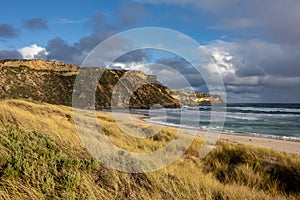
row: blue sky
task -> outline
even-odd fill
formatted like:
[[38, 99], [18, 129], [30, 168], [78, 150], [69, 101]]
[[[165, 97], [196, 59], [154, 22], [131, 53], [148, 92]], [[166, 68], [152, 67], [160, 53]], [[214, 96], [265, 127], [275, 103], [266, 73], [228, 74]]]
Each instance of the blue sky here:
[[[220, 38], [223, 33], [209, 28], [209, 19], [203, 14], [197, 12], [197, 19], [193, 19], [188, 13], [189, 11], [188, 7], [161, 4], [163, 5], [142, 4], [133, 2], [116, 0], [117, 1], [95, 1], [89, 0], [85, 1], [81, 0], [69, 1], [60, 1], [56, 0], [48, 1], [37, 1], [31, 0], [24, 2], [14, 0], [2, 3], [3, 7], [14, 9], [4, 9], [0, 14], [1, 23], [11, 24], [20, 36], [6, 41], [2, 38], [1, 47], [9, 49], [20, 48], [34, 43], [45, 46], [48, 41], [56, 37], [60, 37], [68, 42], [73, 43], [79, 40], [79, 39], [92, 33], [93, 29], [88, 22], [93, 16], [100, 13], [104, 15], [106, 23], [115, 24], [118, 17], [117, 13], [121, 10], [123, 5], [141, 5], [139, 9], [143, 9], [141, 19], [136, 23], [120, 27], [119, 31], [125, 30], [136, 27], [153, 26], [168, 28], [180, 31], [201, 42], [205, 42]], [[42, 18], [47, 26], [47, 29], [28, 30], [24, 25], [24, 20], [38, 18]]]
[[[294, 0], [264, 0], [241, 1], [235, 0], [222, 1], [214, 0], [209, 1], [203, 0], [118, 0], [114, 1], [86, 0], [63, 1], [53, 0], [35, 1], [31, 0], [25, 1], [12, 0], [1, 3], [0, 24], [0, 59], [13, 58], [24, 58], [28, 59], [41, 58], [58, 60], [70, 63], [80, 64], [87, 52], [93, 49], [99, 43], [113, 34], [133, 28], [152, 26], [167, 28], [182, 32], [195, 40], [210, 53], [221, 72], [229, 102], [300, 102], [300, 93], [298, 87], [300, 83], [300, 15], [298, 11], [300, 6], [300, 1]], [[177, 57], [169, 56], [153, 57], [162, 63], [172, 65], [182, 73], [187, 72], [187, 64]], [[135, 69], [149, 59], [150, 52], [136, 52], [131, 56], [132, 60], [126, 60], [127, 67]], [[202, 82], [190, 74], [184, 74], [191, 78], [192, 86], [199, 89], [203, 88]], [[137, 69], [155, 74], [159, 74], [158, 68], [154, 68], [150, 71], [141, 67]]]

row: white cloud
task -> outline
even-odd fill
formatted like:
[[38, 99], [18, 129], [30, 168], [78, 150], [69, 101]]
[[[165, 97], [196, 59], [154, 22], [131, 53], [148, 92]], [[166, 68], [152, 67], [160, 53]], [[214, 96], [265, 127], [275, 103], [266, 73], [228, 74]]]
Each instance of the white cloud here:
[[219, 71], [219, 73], [224, 74], [231, 73], [235, 73], [235, 69], [233, 64], [229, 62], [229, 61], [233, 59], [233, 55], [232, 57], [229, 52], [223, 51], [219, 49], [215, 49], [212, 53], [212, 56], [214, 59]]
[[25, 47], [22, 48], [18, 50], [20, 52], [24, 59], [32, 59], [36, 58], [37, 55], [43, 52], [44, 52], [45, 55], [47, 55], [46, 49], [35, 44], [32, 44], [32, 45]]
[[[300, 4], [300, 0], [292, 0], [288, 1], [282, 0], [264, 0], [266, 1], [256, 0], [245, 1], [239, 0], [181, 0], [135, 0], [136, 2], [143, 3], [147, 3], [157, 5], [164, 4], [182, 7], [191, 11], [190, 13], [200, 13], [199, 17], [196, 15], [192, 17], [181, 17], [182, 19], [186, 18], [195, 19], [203, 18], [203, 10], [205, 13], [205, 20], [207, 24], [207, 28], [225, 31], [233, 31], [243, 37], [246, 35], [252, 37], [272, 37], [273, 40], [280, 42], [299, 42], [300, 38], [300, 14], [299, 10]], [[191, 20], [192, 24], [199, 22]], [[180, 14], [175, 13], [180, 17]]]
[[125, 70], [129, 70], [140, 71], [148, 75], [152, 75], [154, 74], [150, 67], [149, 68], [150, 64], [145, 61], [143, 62], [126, 62], [128, 63], [116, 62], [112, 63], [108, 68], [114, 69]]
[[[283, 45], [276, 43], [271, 43], [260, 40], [235, 41], [229, 42], [219, 40], [202, 47], [212, 56], [214, 61], [211, 65], [216, 64], [218, 73], [220, 72], [225, 84], [227, 95], [230, 102], [295, 102], [298, 97], [299, 100], [299, 94], [294, 92], [297, 90], [300, 82], [300, 67], [299, 69], [300, 58], [299, 45]], [[216, 73], [210, 65], [204, 66], [208, 73], [207, 76], [212, 76]], [[276, 96], [282, 96], [278, 99]]]

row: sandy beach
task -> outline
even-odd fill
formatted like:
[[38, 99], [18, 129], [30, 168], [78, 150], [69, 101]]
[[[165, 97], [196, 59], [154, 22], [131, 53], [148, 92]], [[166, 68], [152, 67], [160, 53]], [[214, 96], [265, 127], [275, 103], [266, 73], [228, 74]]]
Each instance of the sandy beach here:
[[[268, 138], [257, 137], [251, 136], [246, 136], [230, 134], [226, 134], [222, 133], [219, 137], [219, 140], [226, 141], [226, 142], [242, 144], [260, 147], [263, 147], [271, 149], [280, 152], [284, 152], [290, 154], [294, 154], [298, 156], [300, 156], [300, 142], [283, 140]], [[119, 112], [114, 112], [114, 117], [117, 118], [124, 119], [137, 122], [149, 123], [151, 123], [144, 120], [145, 119], [150, 117], [145, 115], [139, 114], [130, 114], [128, 118], [128, 114]], [[207, 133], [208, 132], [202, 131], [196, 131], [198, 137], [203, 138]], [[180, 130], [184, 132], [188, 134], [193, 130], [183, 128]], [[178, 128], [170, 126], [165, 125], [161, 125], [159, 126], [164, 126], [169, 128], [178, 129]], [[112, 115], [112, 113], [110, 112], [104, 112], [107, 114]]]

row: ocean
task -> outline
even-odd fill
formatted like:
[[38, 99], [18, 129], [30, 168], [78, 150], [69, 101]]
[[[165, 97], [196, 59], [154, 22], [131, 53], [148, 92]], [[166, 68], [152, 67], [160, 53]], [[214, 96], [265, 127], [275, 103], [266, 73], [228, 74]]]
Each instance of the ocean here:
[[[255, 136], [287, 140], [300, 141], [300, 104], [226, 104], [228, 105], [225, 107], [218, 106], [222, 109], [214, 109], [210, 106], [190, 107], [185, 107], [178, 109], [161, 109], [139, 110], [134, 110], [135, 113], [145, 114], [151, 116], [146, 121], [159, 124], [175, 126], [189, 128], [206, 131], [212, 131], [217, 128], [219, 130], [223, 127], [218, 127], [210, 126], [211, 122], [212, 113], [222, 115], [226, 114], [224, 125], [222, 131], [223, 133]], [[182, 116], [184, 116], [184, 120], [182, 120]], [[225, 109], [227, 113], [224, 113]]]

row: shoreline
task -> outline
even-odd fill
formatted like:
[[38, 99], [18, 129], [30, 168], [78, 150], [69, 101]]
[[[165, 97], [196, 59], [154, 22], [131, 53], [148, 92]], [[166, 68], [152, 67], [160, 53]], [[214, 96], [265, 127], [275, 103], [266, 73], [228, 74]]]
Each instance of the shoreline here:
[[[235, 144], [241, 144], [253, 146], [260, 147], [268, 148], [278, 152], [283, 152], [300, 156], [300, 142], [296, 141], [284, 140], [273, 138], [267, 138], [263, 137], [242, 135], [234, 134], [220, 133], [219, 138], [219, 140]], [[173, 129], [178, 129], [179, 127], [168, 125], [164, 125], [151, 122], [147, 121], [144, 120], [151, 117], [143, 114], [129, 113], [130, 114], [130, 118], [128, 119], [128, 117], [127, 113], [118, 112], [114, 112], [117, 118], [125, 119], [128, 120], [145, 123], [158, 125], [163, 127], [167, 127]], [[186, 128], [181, 128], [181, 131], [187, 134], [191, 131], [196, 131], [196, 137], [204, 138], [204, 136], [209, 132], [205, 131], [204, 131]], [[112, 115], [112, 112], [108, 111], [102, 111], [102, 112], [107, 114]]]

